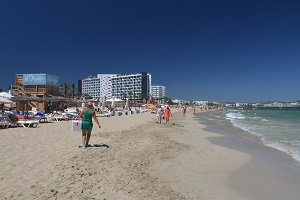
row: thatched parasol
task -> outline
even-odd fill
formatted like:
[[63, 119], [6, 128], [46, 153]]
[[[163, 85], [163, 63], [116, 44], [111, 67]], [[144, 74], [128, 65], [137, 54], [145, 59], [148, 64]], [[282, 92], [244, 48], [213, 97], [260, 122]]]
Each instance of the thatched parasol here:
[[43, 98], [35, 96], [20, 95], [18, 96], [11, 97], [10, 101], [11, 100], [12, 101], [21, 102], [34, 101], [39, 102], [43, 102], [48, 101]]
[[45, 102], [46, 100], [40, 97], [29, 95], [18, 95], [20, 96], [15, 96], [11, 98], [12, 101], [25, 103], [25, 109], [27, 112], [27, 106], [28, 102], [33, 102], [31, 101], [40, 102]]
[[58, 107], [58, 102], [70, 102], [70, 99], [63, 97], [59, 96], [49, 95], [43, 98], [47, 101], [54, 102], [56, 102], [56, 110], [60, 109]]

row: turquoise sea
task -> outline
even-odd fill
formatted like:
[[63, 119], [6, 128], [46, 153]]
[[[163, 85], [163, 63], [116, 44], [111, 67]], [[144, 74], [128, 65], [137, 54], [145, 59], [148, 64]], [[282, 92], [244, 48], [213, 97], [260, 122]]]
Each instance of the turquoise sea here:
[[253, 108], [244, 110], [236, 109], [229, 109], [221, 111], [212, 111], [201, 114], [199, 112], [199, 117], [205, 115], [208, 120], [211, 120], [219, 124], [237, 127], [245, 131], [246, 134], [255, 135], [265, 145], [276, 149], [284, 152], [289, 155], [294, 159], [300, 162], [300, 108]]

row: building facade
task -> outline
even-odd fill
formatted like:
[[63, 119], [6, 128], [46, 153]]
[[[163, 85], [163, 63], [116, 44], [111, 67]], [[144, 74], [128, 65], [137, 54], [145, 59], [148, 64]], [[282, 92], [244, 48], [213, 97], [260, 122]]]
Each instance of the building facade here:
[[112, 96], [112, 84], [111, 79], [116, 76], [118, 75], [116, 74], [97, 74], [97, 77], [94, 77], [90, 76], [82, 80], [81, 81], [81, 86], [80, 88], [82, 95], [87, 95], [93, 97], [93, 99], [102, 101], [102, 99], [105, 95], [106, 98], [111, 98]]
[[162, 98], [166, 97], [166, 87], [161, 85], [153, 85], [155, 86], [151, 86], [151, 93], [153, 97], [153, 98], [158, 99], [164, 99]]
[[143, 99], [147, 99], [149, 96], [151, 92], [151, 74], [150, 74], [146, 72], [142, 72], [142, 73], [133, 74], [129, 75], [119, 75], [112, 78], [112, 96], [117, 98], [126, 99], [124, 98], [129, 98], [131, 102], [139, 102]]
[[[62, 95], [62, 89], [59, 85], [59, 77], [57, 76], [44, 73], [40, 73], [42, 74], [16, 74], [16, 76], [15, 85], [10, 86], [11, 91], [14, 96], [23, 96], [26, 98], [30, 96], [31, 97], [38, 97], [46, 99], [49, 95], [56, 96]], [[47, 111], [47, 108], [48, 102], [44, 101], [30, 101], [28, 100], [25, 104], [24, 101], [18, 101], [16, 105], [18, 110], [31, 110], [33, 107], [38, 108], [43, 111]], [[60, 102], [56, 102], [57, 105]]]
[[112, 78], [117, 76], [119, 74], [98, 74], [97, 77], [98, 78], [100, 79], [100, 95], [101, 95], [100, 99], [102, 102], [102, 98], [105, 96], [107, 99], [112, 98]]
[[90, 96], [94, 98], [95, 99], [100, 99], [100, 79], [96, 77], [90, 76], [86, 77], [88, 78], [83, 79], [81, 83], [82, 85], [82, 95], [85, 96]]

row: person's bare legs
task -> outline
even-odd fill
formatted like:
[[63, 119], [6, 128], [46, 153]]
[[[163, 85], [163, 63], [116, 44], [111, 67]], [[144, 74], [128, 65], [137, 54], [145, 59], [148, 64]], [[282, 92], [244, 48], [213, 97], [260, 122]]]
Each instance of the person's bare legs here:
[[86, 138], [86, 134], [87, 130], [82, 130], [82, 146], [85, 146], [87, 137]]
[[87, 130], [87, 134], [85, 146], [86, 145], [87, 147], [90, 139], [91, 134], [91, 130]]

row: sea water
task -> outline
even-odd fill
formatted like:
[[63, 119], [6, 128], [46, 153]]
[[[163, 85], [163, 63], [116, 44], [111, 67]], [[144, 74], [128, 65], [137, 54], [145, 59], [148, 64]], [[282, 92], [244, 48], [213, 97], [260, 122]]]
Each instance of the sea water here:
[[[210, 111], [205, 113], [205, 116], [210, 120], [216, 121], [220, 124], [230, 124], [245, 131], [249, 134], [255, 135], [262, 141], [264, 145], [277, 149], [286, 153], [296, 160], [300, 162], [300, 108], [254, 108], [250, 109], [243, 110], [237, 109], [229, 109], [221, 111]], [[201, 116], [201, 113], [198, 114]]]

